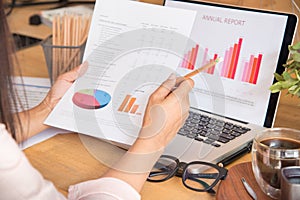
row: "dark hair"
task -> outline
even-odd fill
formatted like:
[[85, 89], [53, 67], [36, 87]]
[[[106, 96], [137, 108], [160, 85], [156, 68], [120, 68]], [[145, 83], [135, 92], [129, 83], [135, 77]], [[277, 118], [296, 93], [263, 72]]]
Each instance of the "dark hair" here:
[[0, 0], [0, 42], [1, 46], [0, 51], [0, 123], [5, 124], [7, 129], [12, 135], [15, 140], [20, 141], [21, 137], [17, 132], [21, 132], [20, 120], [18, 115], [16, 111], [17, 105], [17, 95], [14, 89], [13, 83], [12, 79], [14, 74], [14, 64], [16, 64], [16, 58], [14, 55], [14, 46], [12, 41], [12, 37], [10, 33], [6, 18], [5, 10], [3, 0]]

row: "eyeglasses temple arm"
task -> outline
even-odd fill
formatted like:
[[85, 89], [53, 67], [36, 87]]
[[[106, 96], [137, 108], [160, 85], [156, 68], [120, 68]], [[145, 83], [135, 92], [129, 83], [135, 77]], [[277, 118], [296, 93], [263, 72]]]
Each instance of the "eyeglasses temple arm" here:
[[152, 171], [151, 173], [150, 171], [149, 177], [153, 177], [156, 176], [169, 174], [171, 172], [165, 171]]

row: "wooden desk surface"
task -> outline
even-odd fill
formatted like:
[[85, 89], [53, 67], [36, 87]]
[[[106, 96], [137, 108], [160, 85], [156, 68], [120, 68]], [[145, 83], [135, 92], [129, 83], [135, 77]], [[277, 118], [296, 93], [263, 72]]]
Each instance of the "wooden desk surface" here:
[[[98, 178], [106, 171], [108, 167], [93, 157], [82, 144], [78, 134], [74, 133], [56, 135], [55, 137], [26, 149], [25, 152], [31, 162], [43, 175], [47, 179], [53, 181], [55, 185], [62, 193], [66, 195], [68, 186], [83, 181]], [[171, 180], [161, 183], [151, 183], [147, 182], [141, 192], [143, 199], [216, 199], [206, 193], [199, 193], [188, 190], [182, 184], [180, 178], [172, 178]], [[12, 32], [19, 33], [36, 37], [43, 39], [51, 34], [51, 30], [47, 27], [43, 25], [37, 26], [28, 26], [28, 17], [33, 14], [38, 13], [39, 9], [47, 8], [47, 6], [32, 6], [34, 7], [19, 8], [14, 10], [11, 16], [9, 16], [9, 21]], [[21, 67], [22, 74], [26, 76], [48, 77], [47, 70], [41, 46], [35, 46], [17, 52], [18, 59]], [[281, 93], [281, 97], [275, 122], [275, 127], [287, 127], [300, 129], [300, 125], [299, 121], [300, 117], [300, 100]], [[214, 2], [237, 4], [249, 7], [262, 7], [268, 9], [272, 9], [286, 11], [291, 11], [291, 4], [286, 2], [286, 0], [275, 0], [271, 1], [267, 0], [215, 0]], [[251, 160], [250, 153], [231, 165], [242, 162]], [[145, 0], [148, 2], [161, 4], [161, 0]], [[273, 6], [268, 4], [273, 2]]]

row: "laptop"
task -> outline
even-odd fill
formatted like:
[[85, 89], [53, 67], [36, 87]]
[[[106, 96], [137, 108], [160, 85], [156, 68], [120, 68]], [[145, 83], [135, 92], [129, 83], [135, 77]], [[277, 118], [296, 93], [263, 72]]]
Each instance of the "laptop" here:
[[[250, 152], [253, 139], [257, 133], [273, 126], [279, 97], [278, 93], [271, 94], [269, 88], [274, 81], [274, 72], [281, 73], [284, 69], [283, 65], [288, 57], [288, 45], [292, 43], [297, 22], [297, 17], [293, 14], [239, 7], [195, 1], [179, 0], [165, 0], [164, 6], [188, 9], [197, 11], [197, 15], [190, 38], [195, 42], [195, 46], [186, 52], [186, 59], [193, 58], [189, 60], [192, 64], [181, 63], [177, 69], [184, 75], [194, 66], [200, 66], [206, 62], [217, 57], [222, 57], [224, 61], [193, 78], [196, 83], [190, 98], [191, 104], [190, 115], [186, 122], [164, 153], [175, 156], [186, 162], [197, 160], [227, 164], [232, 158], [237, 157], [244, 152]], [[201, 59], [195, 56], [195, 52], [202, 47]]]

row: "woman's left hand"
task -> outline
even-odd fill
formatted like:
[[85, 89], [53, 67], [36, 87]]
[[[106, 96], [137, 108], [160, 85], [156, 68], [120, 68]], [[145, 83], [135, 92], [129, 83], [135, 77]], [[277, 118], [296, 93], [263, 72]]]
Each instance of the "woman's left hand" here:
[[45, 104], [52, 110], [63, 96], [70, 87], [74, 81], [84, 74], [86, 71], [88, 66], [88, 62], [86, 60], [84, 63], [68, 72], [65, 73], [59, 76], [43, 101], [44, 105]]
[[17, 131], [19, 135], [23, 135], [23, 137], [17, 140], [19, 142], [23, 141], [48, 128], [48, 126], [44, 124], [46, 118], [66, 92], [69, 89], [73, 82], [86, 72], [88, 66], [88, 62], [84, 62], [84, 63], [70, 71], [63, 74], [59, 76], [45, 98], [40, 104], [29, 110], [18, 113], [20, 121], [21, 121], [22, 127], [17, 127]]

